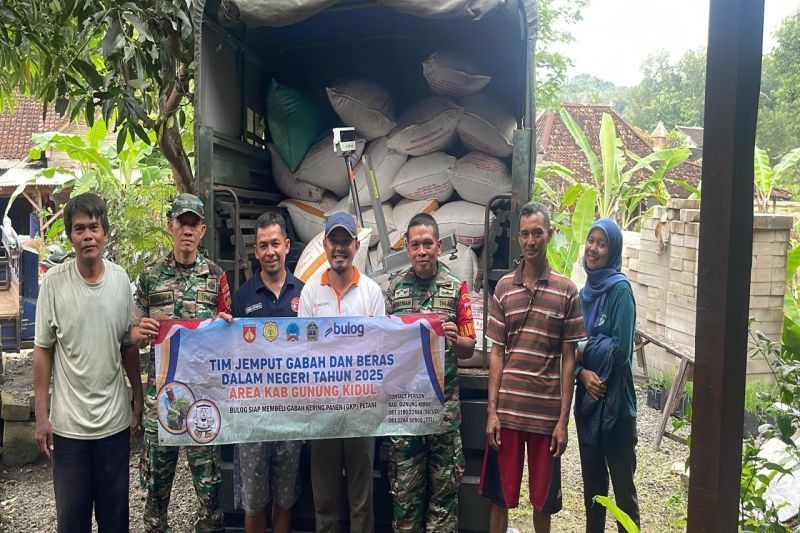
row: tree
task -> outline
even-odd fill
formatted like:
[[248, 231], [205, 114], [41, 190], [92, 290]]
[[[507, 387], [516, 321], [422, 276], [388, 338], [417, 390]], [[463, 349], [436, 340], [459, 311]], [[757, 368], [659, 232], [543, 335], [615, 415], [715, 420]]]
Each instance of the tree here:
[[661, 120], [669, 131], [678, 125], [702, 126], [704, 117], [705, 79], [706, 53], [703, 49], [694, 51], [690, 50], [674, 65], [670, 63], [667, 52], [663, 51], [650, 55], [642, 65], [643, 80], [629, 91], [624, 116], [630, 122], [647, 131], [652, 131]]
[[762, 76], [757, 131], [757, 143], [774, 156], [780, 157], [796, 146], [800, 137], [800, 124], [797, 119], [800, 102], [800, 63], [797, 59], [800, 55], [800, 10], [784, 20], [776, 33], [777, 41], [775, 49], [764, 57], [762, 65]]
[[630, 89], [626, 87], [617, 86], [611, 82], [606, 81], [589, 74], [580, 74], [571, 78], [562, 88], [560, 100], [564, 103], [603, 104], [609, 104], [619, 113], [623, 113], [627, 104], [627, 95]]
[[138, 0], [134, 2], [91, 0], [4, 0], [0, 5], [0, 109], [14, 105], [17, 93], [34, 96], [48, 106], [53, 104], [57, 112], [76, 120], [82, 114], [90, 127], [98, 114], [117, 131], [119, 152], [127, 139], [138, 138], [148, 144], [153, 141], [148, 131], [156, 132], [153, 138], [170, 165], [177, 185], [183, 191], [191, 190], [193, 182], [192, 167], [180, 135], [187, 115], [183, 108], [192, 103], [193, 53], [193, 34], [191, 0]]
[[554, 45], [573, 42], [573, 37], [566, 28], [581, 20], [581, 10], [588, 4], [589, 0], [537, 0], [538, 16], [538, 33], [536, 47], [536, 84], [535, 91], [538, 110], [557, 109], [561, 103], [561, 89], [566, 81], [567, 70], [571, 64], [571, 60], [565, 55], [554, 50]]
[[794, 149], [784, 155], [776, 165], [772, 166], [767, 151], [756, 146], [754, 157], [754, 181], [756, 186], [757, 200], [757, 206], [760, 212], [767, 212], [773, 188], [786, 183], [792, 176], [792, 172], [800, 162], [800, 147]]

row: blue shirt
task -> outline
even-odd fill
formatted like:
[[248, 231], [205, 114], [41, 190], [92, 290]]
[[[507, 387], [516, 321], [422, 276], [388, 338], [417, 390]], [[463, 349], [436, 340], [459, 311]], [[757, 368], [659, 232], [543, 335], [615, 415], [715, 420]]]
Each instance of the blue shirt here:
[[234, 318], [257, 317], [296, 317], [300, 296], [304, 283], [287, 271], [285, 280], [279, 295], [275, 295], [270, 289], [266, 287], [261, 277], [260, 272], [256, 274], [237, 290], [233, 300], [232, 312]]

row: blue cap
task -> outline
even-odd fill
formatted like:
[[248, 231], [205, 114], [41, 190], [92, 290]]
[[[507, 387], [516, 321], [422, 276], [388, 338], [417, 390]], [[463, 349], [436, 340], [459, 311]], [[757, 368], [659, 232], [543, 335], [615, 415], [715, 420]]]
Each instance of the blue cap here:
[[328, 217], [325, 228], [325, 236], [329, 235], [331, 231], [339, 227], [345, 229], [353, 238], [357, 238], [357, 232], [356, 223], [354, 217], [348, 213], [344, 212], [335, 212]]

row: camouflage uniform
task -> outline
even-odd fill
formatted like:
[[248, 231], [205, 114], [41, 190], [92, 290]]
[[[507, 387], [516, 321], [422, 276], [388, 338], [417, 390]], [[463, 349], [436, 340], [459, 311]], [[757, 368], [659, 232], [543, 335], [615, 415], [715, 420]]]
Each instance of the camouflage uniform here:
[[[230, 294], [225, 273], [215, 264], [199, 253], [194, 266], [177, 265], [174, 256], [171, 252], [167, 257], [144, 270], [138, 277], [134, 323], [142, 317], [165, 319], [213, 318], [220, 312], [230, 313]], [[140, 480], [147, 493], [143, 522], [146, 532], [168, 532], [167, 513], [171, 490], [180, 448], [158, 445], [158, 420], [156, 400], [157, 394], [155, 378], [155, 351], [151, 346], [148, 362], [148, 375], [143, 422], [145, 432], [144, 447], [140, 464]], [[185, 449], [199, 505], [194, 531], [224, 531], [223, 514], [220, 497], [221, 477], [219, 466], [219, 452], [217, 446], [186, 446]]]
[[[396, 532], [416, 532], [424, 531], [441, 533], [456, 532], [458, 524], [458, 488], [464, 469], [464, 459], [459, 428], [460, 424], [460, 408], [457, 375], [458, 366], [455, 354], [449, 348], [445, 353], [445, 401], [444, 432], [433, 435], [392, 437], [390, 481], [394, 512], [393, 527]], [[475, 337], [468, 292], [465, 285], [442, 263], [438, 262], [436, 274], [428, 287], [423, 287], [411, 268], [391, 280], [386, 296], [387, 313], [402, 314], [431, 312], [439, 314], [458, 325], [459, 335]]]

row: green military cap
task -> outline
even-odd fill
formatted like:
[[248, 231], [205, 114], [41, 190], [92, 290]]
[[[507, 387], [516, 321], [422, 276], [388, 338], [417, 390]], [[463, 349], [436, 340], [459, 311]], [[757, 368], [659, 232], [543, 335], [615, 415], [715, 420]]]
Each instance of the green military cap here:
[[193, 194], [186, 193], [182, 193], [174, 200], [170, 213], [170, 217], [175, 218], [187, 213], [193, 213], [197, 215], [201, 218], [204, 218], [204, 208], [202, 200]]

